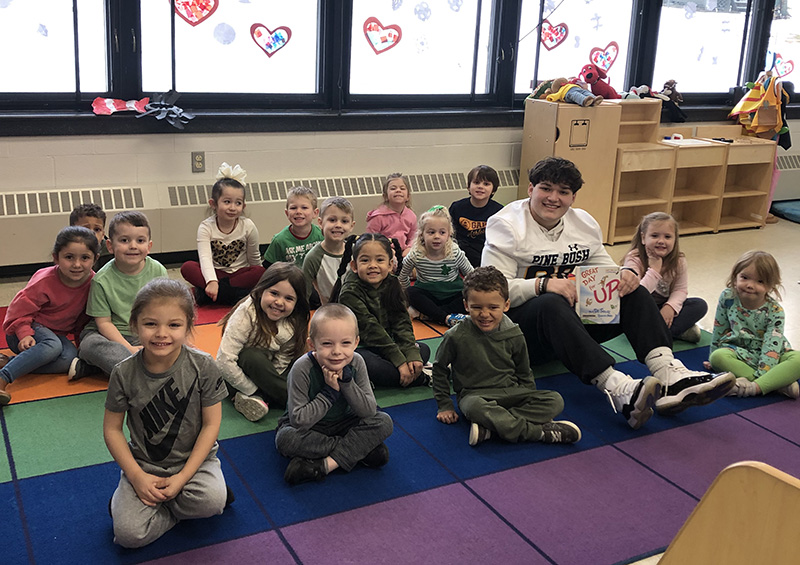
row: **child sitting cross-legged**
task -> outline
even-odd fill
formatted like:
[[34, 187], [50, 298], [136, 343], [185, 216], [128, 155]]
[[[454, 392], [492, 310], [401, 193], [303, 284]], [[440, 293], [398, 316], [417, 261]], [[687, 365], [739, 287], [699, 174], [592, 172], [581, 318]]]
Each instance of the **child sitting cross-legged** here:
[[433, 391], [438, 405], [437, 420], [451, 425], [459, 420], [450, 396], [450, 379], [457, 395], [458, 408], [470, 422], [469, 445], [474, 446], [495, 435], [509, 442], [529, 441], [551, 443], [574, 443], [581, 439], [580, 429], [573, 422], [552, 420], [563, 410], [564, 402], [560, 394], [554, 391], [537, 390], [531, 369], [525, 339], [519, 327], [504, 314], [510, 307], [508, 284], [504, 275], [493, 266], [476, 268], [464, 281], [463, 297], [469, 318], [448, 330], [439, 346], [433, 368]]
[[358, 323], [352, 311], [343, 304], [329, 303], [319, 308], [311, 320], [308, 343], [311, 351], [296, 362], [289, 371], [287, 412], [279, 421], [275, 440], [278, 451], [291, 459], [283, 478], [290, 484], [323, 480], [326, 475], [339, 468], [349, 472], [359, 463], [375, 468], [385, 465], [389, 458], [388, 449], [383, 442], [393, 431], [392, 419], [385, 413], [378, 411], [364, 360], [355, 350], [359, 342]]

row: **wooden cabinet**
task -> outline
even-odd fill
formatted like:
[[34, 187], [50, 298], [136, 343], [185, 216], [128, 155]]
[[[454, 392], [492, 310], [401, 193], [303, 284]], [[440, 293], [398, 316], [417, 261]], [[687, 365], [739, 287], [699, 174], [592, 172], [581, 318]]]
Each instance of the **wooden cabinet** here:
[[726, 160], [728, 148], [721, 142], [698, 140], [698, 143], [707, 143], [707, 145], [679, 145], [675, 147], [675, 178], [670, 212], [678, 223], [681, 234], [686, 234], [716, 231], [719, 222], [721, 202], [726, 170]]
[[577, 194], [575, 206], [588, 212], [599, 222], [606, 240], [610, 216], [617, 142], [621, 110], [619, 105], [605, 102], [598, 106], [590, 107], [528, 99], [525, 103], [525, 114], [518, 197], [526, 199], [528, 186], [528, 171], [540, 160], [548, 156], [562, 157], [573, 162], [579, 169], [585, 182], [584, 186]]
[[609, 102], [620, 106], [621, 111], [619, 127], [618, 144], [645, 142], [653, 143], [658, 140], [661, 111], [661, 100], [652, 98], [637, 100], [628, 99], [622, 100], [613, 100]]
[[737, 125], [731, 126], [697, 126], [696, 137], [707, 138], [719, 137], [733, 141], [728, 143], [727, 168], [723, 186], [720, 217], [717, 230], [725, 230], [764, 226], [768, 211], [770, 190], [777, 144], [773, 141], [754, 137], [741, 136], [741, 128]]

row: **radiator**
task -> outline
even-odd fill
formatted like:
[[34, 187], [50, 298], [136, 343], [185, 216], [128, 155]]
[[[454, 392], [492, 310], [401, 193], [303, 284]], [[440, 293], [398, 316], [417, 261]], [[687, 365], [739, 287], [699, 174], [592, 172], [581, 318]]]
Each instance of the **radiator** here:
[[[104, 187], [7, 193], [0, 195], [0, 235], [2, 239], [0, 265], [5, 266], [50, 262], [49, 251], [58, 231], [67, 224], [70, 211], [83, 202], [95, 202], [107, 213], [107, 223], [116, 212], [129, 209], [138, 210], [146, 214], [151, 224], [153, 243], [152, 253], [182, 252], [196, 249], [196, 233], [198, 225], [210, 212], [208, 205], [212, 184], [148, 184], [134, 187]], [[259, 230], [261, 243], [268, 243], [275, 234], [288, 224], [284, 211], [287, 191], [294, 186], [301, 185], [311, 187], [318, 196], [320, 205], [326, 197], [341, 196], [351, 201], [354, 207], [355, 233], [364, 232], [367, 212], [382, 203], [382, 176], [363, 176], [308, 179], [294, 179], [247, 182], [246, 187], [246, 215], [254, 221]], [[465, 173], [432, 173], [408, 175], [411, 188], [412, 207], [418, 214], [436, 204], [448, 205], [453, 201], [467, 196]], [[500, 184], [495, 199], [502, 203], [507, 203], [517, 198], [519, 170], [499, 170]]]

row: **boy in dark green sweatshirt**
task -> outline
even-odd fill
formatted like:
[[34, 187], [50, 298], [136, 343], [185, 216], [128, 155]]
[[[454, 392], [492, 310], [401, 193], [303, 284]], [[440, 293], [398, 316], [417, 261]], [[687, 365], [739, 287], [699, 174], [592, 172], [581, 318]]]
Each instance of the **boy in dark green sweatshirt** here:
[[521, 441], [541, 441], [547, 443], [575, 443], [581, 438], [580, 429], [573, 422], [552, 420], [563, 410], [563, 399], [557, 391], [537, 391], [530, 365], [525, 339], [519, 327], [504, 314], [510, 307], [508, 285], [505, 276], [496, 268], [489, 266], [476, 269], [464, 279], [463, 298], [469, 316], [446, 332], [437, 353], [433, 369], [433, 391], [438, 405], [437, 420], [447, 424], [454, 424], [458, 419], [450, 394], [450, 379], [457, 396], [458, 407], [471, 424], [468, 444], [474, 446], [490, 438], [493, 433], [502, 439], [514, 443]]

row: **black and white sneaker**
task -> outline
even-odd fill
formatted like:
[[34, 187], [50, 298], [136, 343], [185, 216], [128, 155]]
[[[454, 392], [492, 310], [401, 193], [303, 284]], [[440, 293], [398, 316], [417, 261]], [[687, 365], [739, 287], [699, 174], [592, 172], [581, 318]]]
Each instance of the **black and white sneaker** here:
[[541, 442], [546, 443], [577, 443], [582, 437], [579, 427], [575, 424], [569, 421], [551, 421], [542, 425], [543, 434]]
[[72, 361], [68, 370], [68, 379], [71, 381], [76, 381], [88, 376], [98, 375], [102, 373], [102, 370], [76, 357]]
[[471, 424], [469, 437], [468, 440], [468, 444], [473, 447], [487, 440], [491, 437], [491, 431], [476, 423], [472, 422]]
[[668, 366], [658, 371], [658, 376], [662, 383], [666, 383], [663, 396], [656, 401], [655, 408], [660, 415], [675, 415], [690, 407], [706, 405], [727, 395], [735, 385], [736, 380], [733, 374], [728, 372], [716, 373], [710, 373], [703, 371], [693, 371], [686, 368], [681, 361], [674, 359]]
[[640, 380], [628, 378], [619, 384], [612, 390], [605, 390], [615, 412], [622, 414], [631, 428], [635, 430], [644, 425], [653, 415], [653, 407], [661, 393], [661, 382], [652, 376], [648, 376]]

